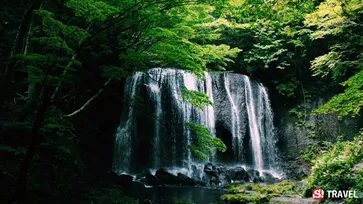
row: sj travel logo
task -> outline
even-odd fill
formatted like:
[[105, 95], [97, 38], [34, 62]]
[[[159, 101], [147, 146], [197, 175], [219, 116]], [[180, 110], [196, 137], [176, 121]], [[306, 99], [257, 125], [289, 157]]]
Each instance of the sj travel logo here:
[[312, 195], [314, 199], [319, 201], [321, 200], [326, 196], [329, 198], [358, 198], [357, 194], [356, 196], [356, 191], [348, 190], [326, 190], [327, 194], [324, 195], [324, 190], [320, 188], [315, 188], [312, 193]]

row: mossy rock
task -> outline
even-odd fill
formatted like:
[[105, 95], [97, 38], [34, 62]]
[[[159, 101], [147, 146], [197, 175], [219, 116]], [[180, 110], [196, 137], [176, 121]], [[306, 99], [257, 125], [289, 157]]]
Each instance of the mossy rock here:
[[254, 204], [266, 203], [269, 201], [269, 197], [267, 195], [258, 193], [256, 192], [257, 193], [252, 193], [244, 194], [246, 193], [232, 194], [227, 194], [222, 196], [221, 199], [226, 202], [229, 203], [256, 203]]
[[294, 181], [282, 181], [282, 182], [274, 184], [269, 185], [261, 183], [257, 184], [251, 183], [242, 185], [234, 186], [229, 186], [229, 194], [224, 195], [220, 198], [228, 203], [267, 203], [272, 198], [276, 197], [294, 195], [298, 194], [298, 182]]
[[269, 194], [267, 195], [279, 194], [283, 195], [296, 194], [298, 193], [298, 183], [294, 181], [282, 181], [282, 182], [270, 185], [264, 184], [253, 184], [251, 183], [237, 186], [233, 186], [229, 187], [229, 192], [232, 193], [240, 193], [244, 191], [254, 191], [258, 192], [262, 194]]

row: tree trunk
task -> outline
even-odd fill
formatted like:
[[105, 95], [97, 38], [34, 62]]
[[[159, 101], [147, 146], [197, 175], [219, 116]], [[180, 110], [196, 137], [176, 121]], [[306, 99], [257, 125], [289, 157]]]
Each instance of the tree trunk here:
[[[29, 80], [27, 96], [27, 102], [26, 106], [30, 108], [35, 101], [36, 95], [36, 88], [34, 83]], [[29, 51], [29, 42], [31, 34], [32, 26], [32, 22], [30, 25], [28, 34], [26, 40], [24, 48], [23, 55], [27, 55]], [[34, 75], [32, 71], [28, 70], [28, 79], [30, 78]]]
[[[22, 120], [27, 116], [30, 111], [30, 110], [34, 110], [36, 107], [37, 93], [39, 93], [36, 88], [36, 86], [32, 80], [28, 80], [27, 99], [26, 103], [20, 112], [19, 119]], [[28, 32], [26, 33], [24, 45], [21, 52], [24, 56], [31, 52], [31, 48], [30, 41], [32, 33], [33, 21], [31, 18], [30, 22]], [[28, 69], [27, 71], [28, 75], [28, 79], [32, 78], [35, 75], [32, 71]], [[42, 6], [44, 2], [40, 2], [39, 8], [42, 8]]]
[[15, 54], [16, 54], [24, 48], [23, 41], [24, 41], [24, 37], [28, 30], [31, 22], [31, 16], [34, 10], [40, 7], [40, 6], [44, 0], [34, 0], [27, 10], [25, 12], [22, 18], [22, 20], [19, 26], [11, 49], [8, 58], [4, 71], [2, 78], [2, 82], [0, 86], [0, 93], [2, 93], [2, 98], [5, 100], [0, 100], [0, 106], [2, 106], [4, 102], [9, 96], [10, 91], [9, 90], [9, 83], [11, 80], [13, 73], [13, 71], [15, 64], [11, 62], [11, 61]]
[[[32, 110], [36, 105], [37, 95], [37, 91], [35, 83], [31, 80], [27, 80], [29, 81], [27, 93], [27, 101], [25, 107], [25, 112], [21, 113], [25, 115], [26, 115], [28, 111], [28, 110]], [[27, 33], [25, 43], [22, 52], [23, 55], [27, 55], [28, 54], [30, 49], [31, 49], [30, 45], [30, 41], [32, 33], [33, 22], [31, 19], [30, 23], [29, 28]], [[34, 75], [34, 73], [30, 70], [28, 69], [27, 71], [28, 75], [28, 79], [33, 77]], [[43, 5], [43, 3], [45, 2], [41, 1], [39, 7], [39, 9], [41, 9]]]
[[11, 49], [8, 58], [9, 59], [7, 64], [5, 67], [5, 69], [3, 77], [3, 85], [4, 85], [8, 84], [11, 75], [13, 70], [12, 70], [14, 65], [11, 63], [9, 63], [11, 59], [14, 55], [20, 51], [22, 51], [24, 47], [24, 38], [27, 32], [28, 32], [29, 26], [31, 22], [31, 16], [34, 10], [38, 8], [39, 8], [42, 3], [43, 0], [34, 0], [29, 7], [25, 12], [22, 18], [22, 20], [19, 26]]

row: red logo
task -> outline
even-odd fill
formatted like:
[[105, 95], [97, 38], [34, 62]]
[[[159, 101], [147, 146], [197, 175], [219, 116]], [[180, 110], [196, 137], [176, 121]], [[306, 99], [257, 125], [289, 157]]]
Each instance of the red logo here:
[[314, 199], [317, 200], [322, 200], [324, 196], [324, 191], [320, 188], [315, 188], [312, 193]]

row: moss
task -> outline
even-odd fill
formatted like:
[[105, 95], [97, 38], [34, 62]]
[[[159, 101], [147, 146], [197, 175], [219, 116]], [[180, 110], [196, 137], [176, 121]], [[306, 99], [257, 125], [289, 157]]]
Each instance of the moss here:
[[221, 199], [229, 203], [256, 203], [254, 204], [264, 203], [268, 202], [269, 198], [264, 194], [257, 193], [247, 194], [239, 193], [237, 194], [227, 194], [222, 196]]
[[228, 202], [233, 203], [265, 203], [271, 198], [281, 195], [292, 195], [298, 193], [298, 187], [297, 182], [293, 181], [286, 181], [288, 180], [278, 183], [269, 185], [263, 184], [253, 184], [251, 183], [242, 185], [234, 186], [229, 187], [229, 194], [223, 195], [221, 199]]
[[236, 186], [232, 186], [229, 188], [229, 192], [233, 193], [237, 193], [242, 191], [244, 190], [251, 191], [255, 191], [264, 194], [279, 194], [283, 195], [296, 194], [298, 193], [297, 182], [293, 181], [286, 180], [279, 183], [269, 185], [263, 184], [252, 184], [252, 183]]

